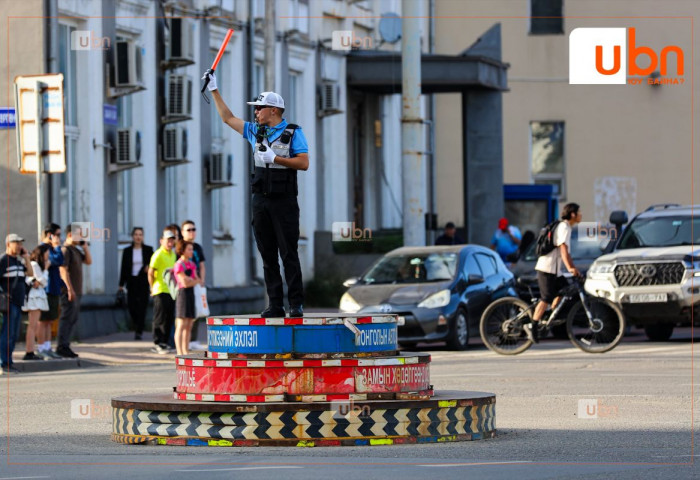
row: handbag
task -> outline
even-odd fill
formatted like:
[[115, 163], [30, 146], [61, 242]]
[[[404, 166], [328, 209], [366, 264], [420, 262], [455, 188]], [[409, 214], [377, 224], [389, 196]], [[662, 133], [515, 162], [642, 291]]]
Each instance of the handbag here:
[[11, 300], [11, 293], [14, 289], [20, 276], [16, 276], [12, 283], [11, 287], [9, 292], [0, 291], [0, 313], [3, 313], [9, 311]]
[[195, 318], [206, 317], [210, 315], [210, 311], [208, 305], [206, 288], [199, 284], [194, 286], [195, 306]]

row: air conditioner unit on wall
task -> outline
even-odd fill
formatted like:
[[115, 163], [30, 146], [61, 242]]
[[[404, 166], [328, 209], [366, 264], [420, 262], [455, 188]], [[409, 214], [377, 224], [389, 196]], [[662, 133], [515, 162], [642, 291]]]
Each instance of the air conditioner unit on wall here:
[[340, 107], [340, 87], [337, 82], [322, 82], [321, 87], [320, 102], [321, 104], [319, 110], [327, 115], [341, 112]]
[[164, 144], [164, 154], [163, 158], [165, 162], [187, 161], [187, 140], [188, 132], [185, 127], [173, 126], [169, 126], [164, 129], [164, 134], [163, 138]]
[[208, 184], [229, 184], [231, 180], [232, 168], [232, 156], [227, 154], [226, 158], [223, 153], [212, 153], [210, 157], [208, 172]]
[[133, 128], [123, 128], [117, 130], [116, 160], [116, 164], [121, 165], [134, 164], [139, 162], [141, 150], [141, 143], [140, 132]]
[[193, 86], [192, 79], [187, 75], [173, 75], [168, 76], [168, 89], [167, 87], [168, 96], [166, 104], [166, 116], [174, 117], [183, 116], [190, 117], [192, 110], [192, 92]]
[[195, 63], [194, 42], [194, 34], [195, 24], [193, 19], [187, 18], [170, 18], [169, 40], [167, 50], [167, 60], [172, 63], [176, 63], [182, 65], [187, 65]]
[[142, 48], [131, 40], [120, 40], [115, 43], [115, 87], [133, 87], [142, 86], [143, 82], [142, 75]]

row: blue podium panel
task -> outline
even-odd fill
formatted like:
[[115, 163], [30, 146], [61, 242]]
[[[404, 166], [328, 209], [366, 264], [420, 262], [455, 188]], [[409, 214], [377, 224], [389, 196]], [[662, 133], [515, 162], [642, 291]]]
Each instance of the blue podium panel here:
[[226, 325], [216, 326], [208, 325], [208, 351], [220, 353], [251, 354], [281, 354], [293, 352], [293, 326]]
[[396, 324], [362, 324], [356, 325], [359, 335], [352, 331], [343, 324], [339, 325], [307, 326], [296, 326], [294, 333], [294, 353], [365, 353], [397, 350], [397, 329]]
[[388, 315], [374, 317], [360, 316], [351, 317], [341, 316], [333, 317], [329, 316], [298, 319], [267, 319], [238, 317], [234, 318], [212, 317], [207, 320], [208, 330], [208, 351], [213, 354], [245, 355], [250, 354], [335, 354], [339, 353], [359, 354], [396, 351], [398, 347], [396, 317]]

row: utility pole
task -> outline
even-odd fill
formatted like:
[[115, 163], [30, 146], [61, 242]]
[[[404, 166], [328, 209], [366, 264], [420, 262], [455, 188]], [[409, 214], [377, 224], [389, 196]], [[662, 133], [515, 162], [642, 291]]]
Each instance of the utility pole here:
[[275, 68], [276, 64], [275, 59], [276, 35], [276, 11], [275, 4], [276, 0], [265, 0], [265, 12], [264, 35], [265, 48], [264, 85], [264, 91], [275, 91]]
[[425, 190], [422, 181], [424, 168], [422, 158], [424, 152], [423, 123], [421, 116], [421, 49], [419, 24], [421, 15], [420, 2], [413, 0], [402, 0], [402, 115], [401, 119], [402, 129], [402, 165], [403, 233], [405, 246], [425, 246], [424, 203]]

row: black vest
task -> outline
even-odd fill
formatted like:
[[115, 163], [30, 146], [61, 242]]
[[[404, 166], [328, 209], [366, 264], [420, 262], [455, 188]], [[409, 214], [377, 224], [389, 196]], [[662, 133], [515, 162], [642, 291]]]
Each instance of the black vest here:
[[[276, 164], [265, 165], [255, 162], [255, 166], [251, 181], [251, 189], [253, 193], [273, 196], [298, 195], [297, 174], [297, 170]], [[276, 155], [285, 158], [291, 158], [290, 151], [291, 143], [295, 130], [300, 127], [294, 124], [288, 124], [282, 134], [273, 142], [268, 146], [274, 150]], [[256, 138], [256, 150], [263, 140], [262, 128], [259, 126]]]

